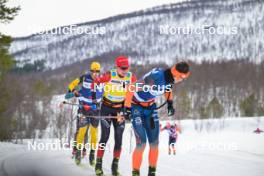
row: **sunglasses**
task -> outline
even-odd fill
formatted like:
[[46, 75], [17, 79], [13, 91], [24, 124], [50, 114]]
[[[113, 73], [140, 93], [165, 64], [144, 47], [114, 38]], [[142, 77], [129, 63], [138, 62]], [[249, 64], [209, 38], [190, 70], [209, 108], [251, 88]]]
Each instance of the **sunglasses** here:
[[123, 71], [130, 69], [127, 67], [118, 67], [122, 70], [125, 70]]
[[100, 71], [98, 70], [91, 70], [92, 73], [100, 73]]

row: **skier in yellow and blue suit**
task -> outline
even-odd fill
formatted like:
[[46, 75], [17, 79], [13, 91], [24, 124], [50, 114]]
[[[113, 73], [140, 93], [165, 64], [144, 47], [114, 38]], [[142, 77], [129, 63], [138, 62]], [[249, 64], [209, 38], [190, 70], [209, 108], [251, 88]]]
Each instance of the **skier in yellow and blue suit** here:
[[[98, 116], [98, 106], [101, 101], [103, 93], [103, 89], [98, 86], [97, 85], [96, 89], [92, 88], [92, 83], [95, 78], [99, 76], [101, 67], [98, 62], [92, 62], [90, 66], [90, 73], [85, 74], [71, 82], [68, 87], [70, 92], [74, 93], [74, 95], [78, 97], [80, 105], [86, 105], [90, 106], [91, 108], [90, 110], [86, 110], [80, 106], [78, 110], [78, 114], [80, 114], [80, 118], [77, 119], [77, 131], [75, 137], [76, 145], [74, 148], [76, 152], [75, 157], [76, 164], [80, 164], [81, 160], [81, 150], [84, 146], [83, 143], [86, 143], [85, 138], [87, 134], [86, 133], [90, 127], [90, 147], [91, 149], [89, 155], [89, 159], [90, 165], [95, 166], [95, 151], [97, 147], [97, 128], [99, 123], [99, 119], [88, 117], [91, 116]], [[84, 147], [84, 151], [86, 151], [85, 149]]]

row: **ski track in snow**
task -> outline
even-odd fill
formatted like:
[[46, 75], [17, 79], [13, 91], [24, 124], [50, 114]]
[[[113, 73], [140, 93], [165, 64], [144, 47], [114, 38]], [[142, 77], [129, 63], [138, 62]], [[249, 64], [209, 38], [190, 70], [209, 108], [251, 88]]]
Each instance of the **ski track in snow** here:
[[[200, 153], [196, 152], [191, 152], [187, 154], [178, 154], [175, 156], [162, 155], [159, 159], [158, 175], [162, 175], [171, 176], [175, 175], [194, 176], [212, 176], [210, 175], [219, 176], [223, 175], [260, 176], [264, 173], [264, 159], [263, 155], [248, 154], [247, 152], [238, 152], [227, 153], [203, 152]], [[88, 165], [88, 158], [83, 159], [83, 163], [79, 167], [75, 165], [74, 160], [70, 158], [70, 154], [63, 152], [35, 152], [24, 151], [20, 152], [16, 152], [2, 159], [2, 156], [0, 176], [61, 176], [59, 175], [67, 176], [75, 175], [82, 176], [94, 176], [94, 169]], [[125, 161], [128, 154], [122, 157], [120, 165], [121, 173], [125, 176], [130, 175], [131, 170], [130, 166], [131, 164]], [[107, 154], [104, 163], [104, 170], [107, 175], [110, 175], [111, 154]], [[142, 168], [142, 175], [146, 175], [147, 165], [146, 163], [147, 159], [147, 149], [144, 157], [144, 161]], [[107, 163], [109, 164], [106, 168]]]
[[[157, 171], [157, 176], [213, 176], [229, 176], [263, 176], [264, 170], [264, 134], [255, 134], [251, 131], [245, 132], [245, 129], [255, 129], [254, 123], [247, 123], [250, 121], [254, 122], [254, 119], [244, 119], [237, 121], [231, 119], [226, 130], [221, 132], [201, 133], [197, 133], [191, 130], [193, 123], [190, 121], [182, 121], [181, 126], [187, 130], [180, 134], [177, 146], [177, 152], [176, 156], [167, 154], [167, 148], [166, 148], [168, 137], [166, 132], [160, 133], [160, 152]], [[83, 159], [81, 166], [76, 166], [74, 161], [71, 157], [71, 150], [59, 151], [29, 151], [26, 145], [18, 145], [7, 143], [0, 143], [0, 176], [89, 176], [95, 176], [94, 168], [88, 165], [88, 157]], [[127, 125], [124, 133], [123, 144], [123, 151], [120, 160], [120, 171], [123, 176], [127, 176], [131, 175], [131, 153], [129, 152], [130, 136], [130, 125]], [[239, 147], [232, 150], [215, 150], [196, 147], [204, 142], [208, 142], [208, 144], [224, 143], [229, 144], [233, 142]], [[107, 176], [110, 175], [112, 156], [112, 152], [107, 150], [103, 162], [104, 171]], [[141, 175], [147, 175], [148, 161], [148, 147], [146, 147], [141, 169]], [[109, 143], [113, 146], [113, 131], [111, 128]], [[184, 145], [190, 145], [194, 148], [184, 148]], [[261, 127], [264, 125], [262, 119]], [[133, 137], [133, 148], [135, 142]], [[239, 128], [244, 125], [243, 129]]]

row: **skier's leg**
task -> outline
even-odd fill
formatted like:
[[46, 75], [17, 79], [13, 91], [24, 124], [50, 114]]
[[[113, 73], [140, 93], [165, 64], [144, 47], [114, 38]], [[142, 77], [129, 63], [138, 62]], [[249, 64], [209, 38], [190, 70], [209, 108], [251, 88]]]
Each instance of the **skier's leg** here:
[[146, 145], [146, 134], [144, 124], [144, 120], [142, 116], [142, 108], [138, 106], [134, 105], [133, 107], [132, 105], [132, 123], [136, 140], [136, 147], [133, 153], [132, 158], [132, 166], [133, 170], [132, 174], [136, 175], [138, 174], [139, 176], [139, 173], [142, 161], [143, 155], [144, 150]]
[[82, 127], [80, 127], [77, 135], [77, 148], [78, 150], [82, 150], [84, 146], [83, 143], [85, 136], [88, 126], [87, 124], [86, 126]]
[[86, 132], [84, 138], [84, 142], [83, 140], [84, 145], [88, 143], [89, 133], [89, 129], [90, 125], [88, 123], [87, 126]]
[[91, 138], [90, 140], [91, 148], [89, 156], [89, 161], [91, 166], [92, 164], [92, 167], [95, 163], [94, 156], [97, 145], [97, 139], [98, 127], [97, 129], [99, 122], [99, 120], [97, 119], [92, 118], [91, 120], [90, 131]]
[[[95, 169], [96, 175], [103, 175], [102, 164], [102, 160], [104, 153], [107, 141], [108, 141], [110, 133], [111, 123], [111, 119], [102, 119], [101, 121], [100, 119], [101, 129], [101, 135], [97, 151], [97, 155]], [[109, 108], [103, 105], [102, 104], [101, 110], [101, 114], [102, 116], [111, 115]]]
[[79, 130], [78, 130], [76, 142], [77, 142], [77, 149], [80, 150], [82, 149], [85, 137], [88, 127], [88, 120], [85, 116], [85, 118], [81, 118], [79, 122]]
[[92, 118], [91, 120], [90, 133], [91, 137], [90, 141], [92, 149], [92, 150], [96, 150], [97, 144], [97, 140], [98, 128], [99, 120], [97, 119]]
[[172, 145], [172, 141], [170, 136], [169, 138], [168, 148], [168, 152], [169, 156], [171, 153]]
[[[155, 111], [152, 112], [151, 117], [150, 119], [146, 121], [146, 131], [149, 143], [150, 143], [149, 160], [149, 176], [155, 176], [157, 163], [159, 151], [158, 147], [159, 143], [159, 121], [156, 109]], [[153, 110], [155, 107], [157, 106], [153, 106]]]
[[[99, 175], [103, 175], [102, 164], [102, 160], [104, 153], [107, 141], [108, 141], [110, 133], [111, 121], [112, 120], [107, 120], [105, 119], [105, 123], [103, 123], [102, 124], [102, 119], [101, 122], [101, 136], [98, 147], [97, 152], [97, 156], [96, 160], [95, 169], [96, 175], [101, 176]], [[108, 122], [108, 125], [104, 124]]]
[[74, 140], [76, 143], [78, 131], [80, 126], [80, 118], [79, 109], [78, 112], [76, 119], [76, 131], [74, 135]]
[[105, 118], [105, 122], [109, 124], [107, 125], [101, 121], [101, 135], [98, 148], [97, 153], [97, 157], [102, 158], [104, 154], [104, 149], [105, 151], [106, 144], [109, 138], [110, 132], [110, 128], [111, 120], [107, 119], [107, 121]]
[[176, 150], [175, 143], [173, 143], [172, 146], [173, 154], [176, 155]]
[[77, 142], [77, 150], [75, 158], [75, 161], [77, 165], [80, 164], [81, 160], [81, 152], [84, 146], [83, 143], [85, 136], [88, 127], [87, 118], [80, 118], [79, 123], [79, 130], [78, 130], [76, 142]]
[[86, 144], [88, 144], [89, 132], [89, 126], [90, 128], [89, 122], [90, 124], [90, 119], [87, 118], [87, 124], [88, 122], [86, 132], [84, 137], [83, 144], [84, 145], [82, 153], [82, 157], [85, 157], [86, 155]]
[[122, 147], [122, 142], [123, 134], [125, 126], [125, 122], [119, 123], [115, 118], [113, 121], [114, 130], [114, 134], [115, 144], [113, 154], [113, 159], [111, 168], [112, 170], [112, 174], [113, 176], [117, 176], [119, 175], [118, 168], [118, 164], [121, 153]]
[[76, 139], [77, 141], [77, 136], [79, 128], [79, 115], [77, 115], [76, 122], [76, 131], [74, 135], [73, 145], [73, 149], [72, 153], [73, 157], [76, 155], [77, 149], [77, 143]]
[[173, 149], [172, 147], [173, 151], [173, 154], [176, 155], [176, 142], [177, 138], [174, 138], [172, 145]]
[[115, 119], [113, 120], [114, 132], [115, 145], [114, 148], [114, 153], [113, 157], [116, 158], [120, 158], [121, 151], [122, 147], [122, 142], [123, 134], [125, 127], [125, 122], [120, 123]]

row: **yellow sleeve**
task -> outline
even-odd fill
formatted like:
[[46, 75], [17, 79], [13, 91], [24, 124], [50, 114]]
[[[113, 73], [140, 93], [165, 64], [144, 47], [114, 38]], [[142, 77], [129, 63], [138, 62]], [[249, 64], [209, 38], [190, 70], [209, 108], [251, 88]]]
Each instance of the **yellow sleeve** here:
[[69, 84], [68, 88], [71, 92], [72, 91], [76, 88], [76, 85], [77, 87], [80, 82], [80, 79], [78, 78], [76, 79]]

